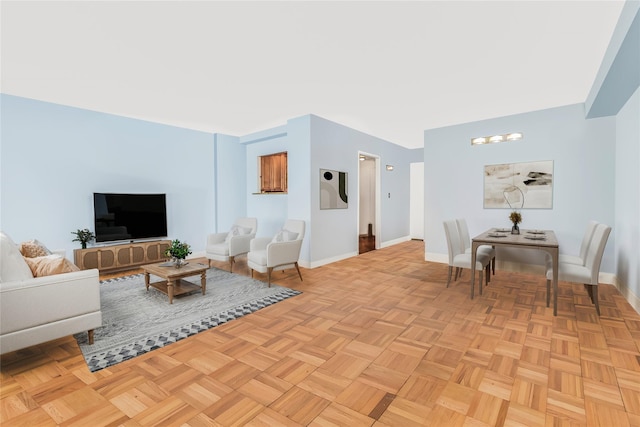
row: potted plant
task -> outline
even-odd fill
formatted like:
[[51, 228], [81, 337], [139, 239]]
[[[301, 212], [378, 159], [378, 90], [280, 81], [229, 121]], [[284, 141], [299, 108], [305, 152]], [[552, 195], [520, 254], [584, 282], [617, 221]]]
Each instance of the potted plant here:
[[165, 251], [164, 255], [173, 259], [176, 268], [180, 268], [184, 263], [185, 258], [192, 253], [190, 247], [190, 245], [175, 238], [171, 243], [169, 247]]
[[513, 226], [511, 232], [513, 234], [520, 234], [520, 230], [518, 224], [522, 222], [522, 217], [520, 213], [515, 210], [510, 213], [509, 218], [513, 224]]
[[84, 228], [86, 229], [79, 229], [76, 231], [72, 231], [71, 234], [75, 234], [76, 238], [72, 240], [73, 242], [77, 241], [81, 243], [81, 247], [82, 249], [86, 249], [87, 247], [87, 243], [95, 239], [95, 235], [88, 229]]

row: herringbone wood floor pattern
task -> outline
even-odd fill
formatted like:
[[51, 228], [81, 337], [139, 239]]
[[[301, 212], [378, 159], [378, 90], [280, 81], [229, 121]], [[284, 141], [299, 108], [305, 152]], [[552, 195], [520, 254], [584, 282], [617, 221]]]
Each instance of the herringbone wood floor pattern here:
[[[72, 336], [2, 356], [1, 419], [2, 427], [51, 425], [108, 426], [228, 426], [241, 425], [266, 426], [502, 426], [640, 426], [640, 317], [612, 285], [600, 285], [602, 317], [598, 317], [583, 287], [560, 282], [559, 315], [555, 318], [545, 304], [545, 278], [499, 271], [482, 297], [469, 300], [468, 272], [449, 288], [445, 288], [447, 266], [423, 261], [423, 242], [411, 241], [311, 270], [302, 269], [304, 281], [300, 282], [294, 269], [275, 274], [275, 282], [305, 293], [224, 325], [96, 373], [90, 373]], [[243, 260], [234, 267], [234, 272], [249, 274]]]

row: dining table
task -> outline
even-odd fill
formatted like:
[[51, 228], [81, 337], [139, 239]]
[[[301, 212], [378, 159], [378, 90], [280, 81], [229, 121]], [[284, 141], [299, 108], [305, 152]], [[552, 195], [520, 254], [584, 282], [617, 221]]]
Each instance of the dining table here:
[[[553, 315], [557, 316], [558, 272], [559, 246], [554, 230], [546, 230], [524, 229], [520, 230], [520, 234], [511, 234], [511, 229], [503, 228], [490, 228], [472, 239], [471, 250], [471, 299], [474, 299], [476, 255], [479, 246], [488, 245], [494, 247], [508, 247], [524, 249], [535, 249], [543, 251], [551, 255], [552, 265], [553, 303]], [[549, 283], [547, 280], [547, 293], [546, 302], [548, 308], [550, 303], [550, 292]], [[479, 294], [482, 295], [482, 283], [480, 280], [479, 287]]]

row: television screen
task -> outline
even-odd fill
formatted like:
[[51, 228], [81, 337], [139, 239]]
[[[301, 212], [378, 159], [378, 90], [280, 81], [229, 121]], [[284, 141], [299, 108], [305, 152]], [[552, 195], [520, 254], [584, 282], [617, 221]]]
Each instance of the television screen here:
[[96, 242], [100, 242], [154, 238], [162, 238], [167, 236], [166, 201], [166, 194], [126, 194], [104, 193], [94, 193], [94, 214]]

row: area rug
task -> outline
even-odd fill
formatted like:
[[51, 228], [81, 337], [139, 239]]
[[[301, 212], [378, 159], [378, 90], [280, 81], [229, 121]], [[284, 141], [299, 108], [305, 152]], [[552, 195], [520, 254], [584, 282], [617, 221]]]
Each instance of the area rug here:
[[[140, 274], [101, 282], [100, 291], [103, 326], [95, 330], [93, 346], [88, 344], [86, 332], [75, 335], [90, 371], [94, 372], [186, 338], [190, 336], [251, 313], [301, 293], [291, 289], [274, 285], [268, 287], [267, 283], [214, 268], [209, 268], [207, 272], [206, 296], [199, 291], [173, 298], [173, 304], [169, 304], [168, 296], [152, 287], [147, 291], [144, 282], [144, 275]], [[199, 284], [200, 278], [194, 277], [186, 280]], [[151, 281], [161, 280], [152, 275]]]

